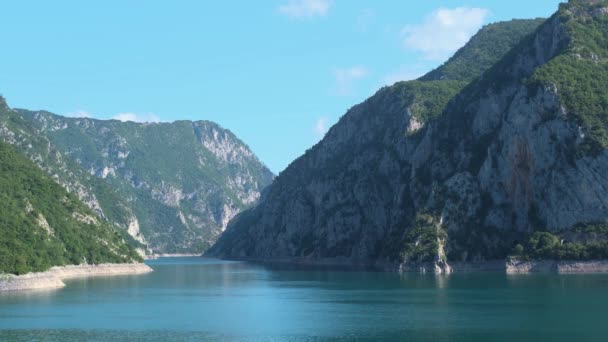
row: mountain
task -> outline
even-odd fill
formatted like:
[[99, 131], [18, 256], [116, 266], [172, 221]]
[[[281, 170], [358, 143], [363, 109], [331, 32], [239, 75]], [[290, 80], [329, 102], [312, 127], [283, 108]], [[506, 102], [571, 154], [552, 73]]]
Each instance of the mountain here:
[[448, 262], [499, 259], [512, 255], [529, 258], [582, 259], [608, 257], [608, 139], [608, 97], [604, 88], [608, 81], [608, 0], [571, 0], [546, 21], [511, 21], [486, 26], [445, 64], [419, 79], [383, 88], [370, 98], [349, 110], [319, 143], [295, 161], [277, 177], [256, 206], [238, 215], [207, 255], [226, 258], [291, 259], [314, 262], [329, 261], [358, 264], [387, 264], [405, 268], [429, 262], [444, 270]]
[[68, 190], [82, 200], [103, 219], [128, 232], [136, 241], [139, 248], [150, 253], [190, 253], [203, 252], [216, 240], [232, 217], [255, 202], [259, 198], [261, 190], [271, 182], [274, 176], [234, 134], [209, 121], [178, 121], [171, 123], [140, 123], [84, 118], [67, 118], [47, 112], [8, 108], [0, 113], [0, 137], [32, 160]]
[[496, 23], [485, 26], [470, 39], [464, 47], [459, 49], [452, 57], [441, 66], [418, 79], [422, 81], [443, 80], [457, 80], [470, 82], [481, 75], [485, 71], [491, 67], [526, 36], [532, 33], [545, 19], [539, 18], [534, 19], [514, 19], [510, 21]]
[[0, 273], [24, 274], [33, 271], [44, 271], [52, 266], [71, 264], [125, 263], [142, 260], [135, 250], [128, 242], [129, 236], [116, 230], [109, 224], [104, 222], [90, 209], [77, 198], [55, 182], [36, 166], [32, 161], [18, 153], [10, 145], [0, 142]]

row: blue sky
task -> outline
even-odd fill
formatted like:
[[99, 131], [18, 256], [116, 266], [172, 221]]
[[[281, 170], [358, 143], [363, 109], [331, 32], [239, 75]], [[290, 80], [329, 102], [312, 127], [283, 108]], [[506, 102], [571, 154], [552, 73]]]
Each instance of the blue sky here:
[[227, 1], [32, 1], [22, 0], [3, 3], [1, 24], [3, 52], [0, 61], [0, 91], [12, 107], [47, 110], [62, 115], [142, 121], [211, 120], [231, 130], [245, 142], [273, 172], [277, 173], [319, 140], [327, 129], [352, 106], [370, 96], [382, 86], [403, 79], [412, 79], [437, 66], [460, 46], [483, 24], [515, 18], [547, 17], [557, 9], [558, 0], [432, 1], [291, 0]]

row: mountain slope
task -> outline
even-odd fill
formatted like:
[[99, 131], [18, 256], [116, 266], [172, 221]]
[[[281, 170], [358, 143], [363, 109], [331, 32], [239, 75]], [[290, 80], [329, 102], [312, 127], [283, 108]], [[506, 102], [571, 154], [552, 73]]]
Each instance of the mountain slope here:
[[[604, 86], [605, 62], [600, 58], [606, 50], [608, 1], [571, 1], [561, 5], [559, 11], [542, 25], [535, 34], [525, 39], [503, 59], [484, 74], [482, 79], [467, 86], [439, 119], [430, 126], [413, 159], [413, 187], [418, 189], [414, 197], [421, 207], [434, 210], [448, 234], [446, 251], [450, 260], [463, 260], [505, 257], [516, 244], [526, 244], [529, 235], [536, 231], [549, 231], [571, 242], [554, 247], [570, 249], [570, 244], [588, 240], [584, 232], [601, 227], [605, 231], [608, 218], [608, 198], [605, 191], [608, 187], [608, 154], [601, 138], [608, 126]], [[586, 253], [572, 254], [547, 253], [560, 258], [584, 258]], [[445, 194], [437, 197], [429, 190], [434, 187]], [[580, 231], [579, 236], [574, 236], [573, 231]]]
[[441, 66], [433, 70], [420, 78], [421, 81], [440, 80], [457, 80], [470, 81], [479, 76], [486, 70], [491, 67], [500, 59], [524, 37], [534, 31], [546, 19], [538, 18], [533, 20], [525, 19], [515, 19], [508, 22], [503, 22], [486, 25], [447, 61]]
[[261, 190], [272, 181], [273, 175], [237, 137], [215, 124], [208, 121], [140, 124], [132, 122], [107, 121], [84, 118], [66, 118], [42, 111], [7, 110], [0, 114], [0, 136], [34, 161], [68, 190], [75, 194], [104, 219], [125, 230], [151, 252], [165, 253], [202, 252], [215, 241], [231, 218], [241, 210], [251, 205], [259, 196]]
[[[328, 258], [344, 258], [354, 263], [381, 260], [397, 261], [404, 258], [404, 252], [413, 242], [413, 230], [423, 235], [442, 236], [443, 228], [419, 199], [434, 192], [433, 179], [428, 179], [429, 185], [418, 187], [412, 176], [422, 178], [430, 173], [412, 172], [418, 160], [411, 158], [421, 153], [418, 149], [427, 145], [428, 125], [441, 117], [446, 108], [458, 100], [459, 94], [469, 81], [480, 77], [480, 73], [498, 61], [526, 35], [534, 32], [540, 20], [525, 20], [500, 23], [486, 26], [446, 64], [416, 81], [402, 82], [383, 88], [372, 97], [348, 111], [317, 145], [295, 161], [277, 177], [257, 206], [236, 217], [208, 255], [231, 258], [248, 257], [259, 258], [300, 257], [313, 260]], [[417, 257], [424, 259], [430, 254], [434, 256], [446, 241], [441, 241], [424, 250], [420, 248], [413, 249]], [[487, 43], [495, 40], [496, 46]]]
[[142, 260], [130, 245], [125, 242], [125, 237], [108, 224], [103, 222], [86, 206], [79, 200], [53, 181], [33, 163], [25, 157], [17, 153], [10, 145], [0, 142], [0, 273], [22, 274], [33, 271], [44, 271], [52, 266], [71, 264], [123, 263]]

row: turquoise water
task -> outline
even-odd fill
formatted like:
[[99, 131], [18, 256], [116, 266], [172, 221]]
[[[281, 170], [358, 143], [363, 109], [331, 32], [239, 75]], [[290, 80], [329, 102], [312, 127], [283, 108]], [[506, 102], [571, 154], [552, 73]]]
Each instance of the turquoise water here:
[[608, 341], [608, 275], [577, 275], [565, 276], [549, 275], [507, 276], [503, 274], [460, 274], [445, 276], [309, 269], [292, 270], [238, 262], [229, 262], [199, 258], [171, 258], [148, 262], [155, 272], [146, 275], [86, 279], [67, 281], [64, 289], [50, 291], [0, 294], [0, 340], [48, 341], [65, 340], [119, 341], [123, 340], [162, 341], [175, 340], [210, 341], [390, 341]]

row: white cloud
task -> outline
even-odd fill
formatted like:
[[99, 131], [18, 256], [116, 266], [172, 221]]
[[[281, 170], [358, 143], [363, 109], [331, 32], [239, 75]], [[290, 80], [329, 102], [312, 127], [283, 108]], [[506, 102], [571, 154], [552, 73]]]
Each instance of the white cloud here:
[[294, 18], [308, 18], [316, 16], [324, 16], [328, 13], [331, 6], [331, 0], [289, 0], [286, 4], [279, 6], [278, 11], [282, 14]]
[[118, 120], [124, 122], [128, 121], [144, 123], [142, 122], [161, 122], [160, 117], [152, 113], [140, 114], [138, 114], [130, 112], [122, 112], [124, 113], [119, 113], [113, 116], [112, 119]]
[[414, 65], [403, 65], [398, 69], [388, 74], [383, 77], [383, 85], [391, 85], [395, 83], [400, 81], [404, 81], [413, 80], [418, 78], [425, 74], [429, 69], [419, 63]]
[[64, 117], [65, 116], [67, 117], [78, 118], [90, 118], [94, 116], [89, 112], [82, 110], [76, 110], [76, 111], [65, 113]]
[[318, 118], [314, 126], [314, 132], [318, 139], [321, 139], [325, 134], [328, 130], [328, 119], [325, 117], [322, 117]]
[[459, 48], [463, 46], [477, 30], [481, 27], [489, 12], [487, 9], [479, 8], [458, 7], [453, 9], [443, 8], [439, 8], [434, 11], [425, 18], [424, 22], [419, 25], [404, 27], [402, 33], [405, 47], [423, 53], [426, 59], [435, 60], [442, 60], [447, 58]]
[[352, 94], [353, 90], [353, 86], [356, 81], [361, 79], [365, 77], [369, 74], [368, 70], [362, 66], [354, 66], [354, 67], [343, 69], [337, 68], [333, 70], [335, 80], [335, 84], [332, 93], [336, 95], [343, 96], [347, 96]]

